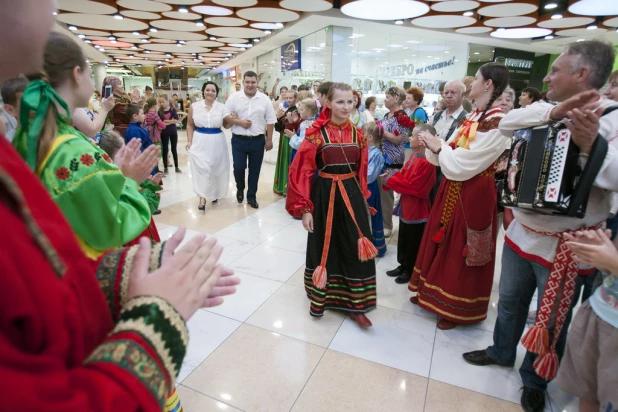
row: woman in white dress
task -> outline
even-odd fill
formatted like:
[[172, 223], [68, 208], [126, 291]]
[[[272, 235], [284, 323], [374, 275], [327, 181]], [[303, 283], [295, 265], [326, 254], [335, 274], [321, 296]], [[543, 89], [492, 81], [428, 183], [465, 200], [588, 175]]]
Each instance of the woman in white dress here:
[[190, 155], [190, 165], [194, 192], [200, 197], [199, 210], [205, 210], [206, 201], [216, 202], [221, 198], [226, 196], [228, 192], [229, 182], [230, 158], [226, 138], [221, 128], [228, 128], [232, 125], [225, 123], [223, 119], [229, 114], [224, 105], [216, 101], [219, 90], [216, 84], [209, 81], [203, 85], [202, 92], [204, 99], [192, 104], [188, 112], [187, 131], [188, 142], [186, 147]]

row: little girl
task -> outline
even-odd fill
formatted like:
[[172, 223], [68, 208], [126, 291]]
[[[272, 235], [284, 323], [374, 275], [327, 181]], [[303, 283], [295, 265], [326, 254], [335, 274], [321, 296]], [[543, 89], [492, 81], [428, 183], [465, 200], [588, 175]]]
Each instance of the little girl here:
[[[144, 108], [144, 112], [146, 113], [144, 124], [148, 130], [153, 144], [157, 146], [161, 146], [161, 131], [165, 129], [167, 125], [161, 119], [157, 111], [158, 110], [157, 99], [152, 97], [147, 100]], [[158, 173], [158, 164], [156, 170]]]
[[294, 131], [285, 130], [284, 132], [290, 139], [290, 145], [292, 149], [290, 157], [290, 165], [297, 151], [305, 137], [306, 131], [313, 123], [317, 119], [318, 108], [316, 102], [311, 97], [303, 100], [297, 105], [299, 117], [303, 120], [295, 134]]
[[372, 227], [373, 243], [378, 251], [378, 257], [383, 257], [387, 250], [384, 234], [382, 210], [379, 185], [377, 178], [382, 172], [385, 162], [382, 152], [383, 129], [377, 122], [369, 122], [364, 125], [362, 129], [365, 135], [369, 147], [368, 154], [369, 159], [368, 170], [368, 189], [371, 193], [371, 197], [367, 201], [369, 206], [376, 209], [377, 213], [371, 216]]

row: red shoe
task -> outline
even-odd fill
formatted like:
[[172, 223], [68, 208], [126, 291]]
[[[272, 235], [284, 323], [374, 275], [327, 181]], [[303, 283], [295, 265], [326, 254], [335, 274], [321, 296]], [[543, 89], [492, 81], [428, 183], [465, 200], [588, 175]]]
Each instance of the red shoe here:
[[410, 297], [410, 302], [413, 304], [418, 305], [418, 296], [414, 296]]
[[447, 330], [454, 329], [457, 325], [457, 324], [448, 320], [444, 319], [440, 319], [437, 324], [437, 327], [442, 330]]
[[355, 321], [361, 328], [367, 328], [372, 326], [372, 324], [370, 320], [363, 314], [350, 314], [349, 316], [351, 320]]

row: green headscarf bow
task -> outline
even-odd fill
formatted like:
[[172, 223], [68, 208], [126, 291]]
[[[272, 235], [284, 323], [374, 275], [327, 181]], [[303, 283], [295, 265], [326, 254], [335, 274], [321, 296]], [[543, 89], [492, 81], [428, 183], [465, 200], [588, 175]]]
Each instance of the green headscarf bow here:
[[56, 121], [62, 123], [70, 124], [71, 119], [71, 115], [67, 104], [56, 92], [49, 83], [42, 80], [33, 80], [25, 90], [21, 100], [20, 117], [20, 126], [13, 141], [14, 146], [33, 171], [36, 168], [38, 140], [46, 118], [50, 105], [57, 105], [64, 109], [66, 115], [60, 114]]

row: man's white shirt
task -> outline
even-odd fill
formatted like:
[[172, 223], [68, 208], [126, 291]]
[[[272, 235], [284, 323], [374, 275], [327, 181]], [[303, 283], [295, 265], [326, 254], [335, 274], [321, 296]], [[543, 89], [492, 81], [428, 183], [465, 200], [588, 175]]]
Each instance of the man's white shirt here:
[[[454, 122], [463, 110], [463, 106], [460, 106], [456, 111], [449, 115], [446, 110], [442, 112], [442, 114], [434, 126], [437, 132], [437, 136], [443, 140], [445, 140], [446, 135]], [[430, 120], [428, 124], [433, 124], [434, 119], [436, 115], [433, 115]]]
[[249, 120], [253, 123], [250, 128], [246, 129], [238, 125], [232, 125], [232, 133], [239, 135], [254, 136], [265, 134], [267, 125], [276, 123], [277, 119], [271, 102], [268, 96], [257, 91], [254, 96], [250, 98], [242, 90], [231, 94], [225, 104], [227, 110], [231, 113], [235, 113], [238, 118], [244, 120]]

